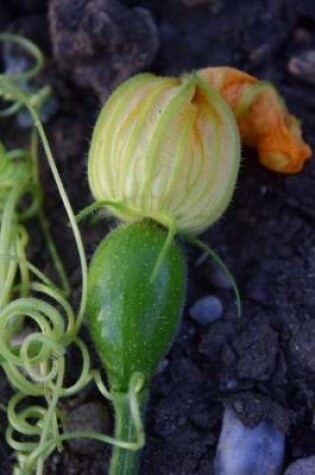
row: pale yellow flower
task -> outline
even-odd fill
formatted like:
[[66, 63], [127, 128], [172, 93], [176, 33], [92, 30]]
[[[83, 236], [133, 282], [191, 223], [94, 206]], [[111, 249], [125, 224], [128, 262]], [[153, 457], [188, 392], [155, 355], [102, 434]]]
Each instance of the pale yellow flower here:
[[233, 114], [223, 98], [210, 85], [194, 74], [179, 78], [167, 77], [158, 77], [152, 74], [141, 74], [130, 79], [119, 87], [111, 96], [101, 112], [94, 131], [89, 155], [88, 168], [89, 184], [95, 199], [113, 204], [110, 208], [113, 214], [126, 221], [132, 221], [144, 218], [151, 218], [166, 226], [174, 225], [178, 231], [200, 232], [222, 215], [229, 203], [235, 186], [240, 160], [239, 134]]

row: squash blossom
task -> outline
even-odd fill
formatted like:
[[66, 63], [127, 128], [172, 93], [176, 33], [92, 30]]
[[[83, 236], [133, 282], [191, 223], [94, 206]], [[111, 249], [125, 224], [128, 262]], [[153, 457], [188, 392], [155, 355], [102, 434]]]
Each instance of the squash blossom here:
[[274, 171], [285, 173], [295, 173], [301, 170], [305, 162], [312, 154], [311, 148], [303, 141], [299, 122], [296, 117], [290, 114], [283, 100], [273, 86], [265, 81], [260, 81], [254, 77], [236, 69], [227, 67], [212, 67], [199, 70], [197, 74], [221, 93], [230, 106], [236, 118], [242, 140], [246, 145], [257, 147], [260, 161], [265, 166]]
[[179, 77], [158, 77], [152, 74], [145, 73], [133, 77], [118, 87], [103, 107], [94, 130], [88, 161], [88, 173], [90, 188], [96, 200], [102, 202], [119, 218], [129, 222], [145, 218], [151, 218], [167, 227], [173, 226], [178, 231], [200, 232], [221, 216], [230, 202], [237, 178], [240, 161], [240, 151], [239, 134], [233, 114], [225, 101], [213, 87], [195, 74]]

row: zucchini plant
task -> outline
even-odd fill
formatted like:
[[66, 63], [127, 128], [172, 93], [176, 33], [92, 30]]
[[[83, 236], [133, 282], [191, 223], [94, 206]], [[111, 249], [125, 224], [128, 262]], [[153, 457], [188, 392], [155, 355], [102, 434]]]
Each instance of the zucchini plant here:
[[[124, 223], [103, 240], [96, 251], [89, 268], [86, 314], [92, 339], [107, 373], [116, 420], [115, 435], [117, 441], [132, 440], [136, 433], [132, 418], [132, 406], [128, 400], [129, 388], [136, 375], [141, 384], [138, 394], [140, 413], [144, 417], [150, 381], [159, 362], [170, 346], [175, 336], [185, 299], [186, 277], [185, 253], [178, 241], [178, 236], [184, 237], [208, 253], [230, 275], [237, 300], [238, 313], [240, 313], [240, 299], [232, 276], [217, 255], [195, 236], [222, 216], [230, 201], [235, 187], [240, 163], [240, 132], [244, 143], [257, 147], [261, 162], [273, 170], [284, 173], [296, 173], [311, 155], [311, 149], [303, 140], [297, 119], [289, 113], [283, 101], [272, 86], [231, 68], [209, 68], [177, 78], [163, 78], [150, 74], [139, 74], [117, 88], [103, 108], [95, 126], [88, 161], [89, 184], [96, 202], [81, 213], [80, 218], [94, 210], [104, 209]], [[110, 467], [110, 475], [134, 475], [139, 471], [139, 445], [132, 451], [117, 445], [113, 451]]]
[[[226, 81], [233, 93], [215, 79], [230, 71], [206, 71], [179, 77], [160, 78], [152, 74], [142, 74], [129, 79], [115, 91], [102, 109], [93, 133], [88, 162], [89, 183], [95, 201], [75, 218], [55, 163], [40, 117], [40, 108], [51, 92], [47, 86], [35, 92], [25, 91], [20, 83], [30, 80], [42, 68], [43, 58], [37, 47], [28, 40], [2, 33], [0, 40], [17, 42], [35, 58], [35, 66], [28, 71], [0, 76], [0, 96], [11, 105], [0, 112], [0, 116], [7, 117], [26, 107], [33, 120], [30, 149], [9, 151], [0, 144], [0, 362], [15, 392], [7, 407], [8, 421], [7, 440], [18, 456], [14, 474], [42, 475], [46, 458], [67, 439], [81, 437], [89, 437], [114, 445], [109, 475], [133, 475], [138, 472], [140, 452], [145, 440], [143, 425], [151, 380], [159, 363], [172, 344], [181, 319], [187, 284], [187, 266], [184, 245], [186, 240], [204, 251], [221, 266], [231, 279], [240, 315], [240, 299], [234, 279], [216, 253], [198, 239], [197, 235], [221, 217], [231, 200], [240, 164], [240, 140], [237, 122], [245, 139], [265, 153], [266, 129], [252, 112], [243, 88], [235, 89], [233, 81]], [[43, 207], [43, 195], [38, 174], [38, 137], [41, 141], [72, 229], [78, 252], [82, 275], [82, 293], [79, 311], [75, 313], [67, 298], [70, 286], [50, 233]], [[112, 402], [115, 414], [115, 436], [90, 432], [61, 433], [62, 422], [58, 406], [59, 399], [76, 394], [93, 379], [104, 396]], [[77, 221], [95, 210], [115, 216], [120, 224], [99, 244], [88, 269]], [[295, 146], [289, 154], [280, 140], [263, 158], [270, 168], [290, 172], [299, 169], [311, 152], [302, 141], [300, 131], [292, 117], [282, 136], [289, 134]], [[36, 216], [62, 284], [60, 289], [27, 259], [28, 234], [24, 221]], [[110, 390], [104, 384], [99, 371], [90, 371], [90, 358], [86, 345], [78, 335], [84, 316], [107, 376]], [[70, 345], [78, 346], [83, 366], [76, 382], [70, 387], [64, 386], [67, 350]], [[269, 87], [263, 86], [263, 98], [271, 95], [275, 103], [274, 115], [287, 125], [287, 111]], [[14, 345], [13, 338], [20, 336], [25, 320], [32, 320], [32, 332]], [[261, 88], [254, 88], [253, 98], [263, 107], [265, 103], [260, 97]], [[239, 98], [241, 114], [232, 101]], [[233, 72], [239, 81], [248, 80]], [[267, 119], [268, 135], [272, 128]], [[223, 100], [224, 93], [231, 107]]]
[[[89, 266], [86, 316], [92, 339], [105, 368], [110, 387], [110, 397], [115, 411], [115, 437], [117, 442], [137, 440], [137, 429], [131, 416], [133, 408], [130, 399], [130, 385], [137, 383], [139, 414], [144, 417], [151, 379], [159, 363], [169, 348], [176, 334], [185, 300], [186, 282], [186, 255], [176, 235], [182, 235], [209, 252], [222, 265], [218, 257], [194, 236], [199, 233], [220, 217], [229, 204], [236, 182], [240, 160], [239, 134], [233, 115], [223, 98], [210, 86], [196, 75], [186, 75], [180, 78], [160, 78], [150, 74], [141, 74], [130, 79], [115, 91], [102, 110], [94, 130], [88, 161], [89, 184], [96, 201], [79, 215], [79, 219], [93, 210], [105, 208], [124, 223], [108, 235], [99, 245]], [[110, 475], [132, 475], [138, 473], [140, 448], [139, 444], [132, 447], [114, 447], [109, 471]], [[233, 280], [234, 288], [239, 302], [237, 290]]]

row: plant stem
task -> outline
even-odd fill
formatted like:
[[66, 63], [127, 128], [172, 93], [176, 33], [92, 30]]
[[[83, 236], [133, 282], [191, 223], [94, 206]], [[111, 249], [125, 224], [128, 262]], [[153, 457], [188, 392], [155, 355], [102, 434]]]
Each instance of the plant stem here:
[[[121, 441], [130, 441], [131, 445], [133, 445], [137, 439], [137, 430], [131, 416], [130, 409], [130, 398], [128, 393], [117, 393], [111, 396], [115, 412], [115, 439]], [[117, 446], [114, 446], [110, 463], [109, 475], [137, 475], [138, 473], [140, 460], [141, 448], [135, 450], [133, 449], [124, 449]], [[139, 410], [143, 417], [144, 417], [148, 395], [148, 391], [144, 390], [138, 396]]]
[[[60, 257], [56, 246], [51, 233], [50, 230], [48, 221], [44, 212], [44, 208], [42, 199], [40, 205], [38, 212], [38, 217], [39, 221], [43, 234], [45, 240], [52, 259], [54, 265], [59, 277], [62, 290], [65, 296], [69, 296], [70, 292], [70, 284], [62, 261]], [[32, 168], [33, 180], [36, 185], [39, 189], [41, 194], [43, 194], [42, 186], [40, 182], [39, 169], [38, 162], [39, 164], [38, 151], [39, 140], [38, 137], [37, 130], [34, 128], [31, 135], [31, 142], [30, 147], [32, 163]]]

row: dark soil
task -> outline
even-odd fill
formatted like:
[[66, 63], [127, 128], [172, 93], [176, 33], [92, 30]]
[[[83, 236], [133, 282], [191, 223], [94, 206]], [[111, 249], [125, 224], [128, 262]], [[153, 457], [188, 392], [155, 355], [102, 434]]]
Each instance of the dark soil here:
[[[198, 265], [199, 252], [187, 248], [190, 265], [188, 301], [181, 328], [172, 350], [163, 362], [153, 382], [146, 423], [147, 439], [141, 474], [146, 475], [211, 475], [225, 401], [231, 403], [244, 424], [252, 426], [267, 419], [287, 433], [285, 468], [291, 461], [315, 454], [315, 207], [315, 162], [311, 158], [302, 173], [295, 176], [281, 176], [268, 171], [259, 165], [255, 152], [246, 149], [234, 201], [225, 216], [202, 237], [216, 250], [233, 271], [242, 295], [243, 317], [239, 320], [229, 291], [216, 288], [209, 276], [209, 262]], [[195, 5], [187, 0], [126, 0], [117, 8], [117, 1], [69, 0], [10, 0], [0, 3], [0, 24], [2, 29], [21, 32], [36, 40], [47, 54], [47, 67], [41, 80], [51, 83], [59, 103], [58, 112], [46, 126], [69, 195], [76, 212], [91, 202], [86, 177], [86, 155], [93, 125], [102, 101], [121, 80], [144, 68], [163, 75], [174, 74], [210, 65], [229, 65], [243, 69], [261, 78], [273, 81], [284, 96], [290, 108], [303, 122], [304, 136], [315, 150], [315, 97], [309, 70], [293, 75], [288, 69], [290, 61], [315, 48], [315, 5], [313, 0], [208, 0]], [[47, 194], [46, 208], [75, 290], [74, 301], [79, 300], [80, 276], [70, 232], [47, 167], [43, 160], [42, 174]], [[109, 448], [100, 449], [92, 455], [80, 455], [66, 445], [63, 453], [54, 455], [47, 468], [47, 474], [99, 475], [105, 473], [110, 453]], [[225, 305], [223, 318], [205, 327], [193, 321], [188, 314], [189, 307], [196, 299], [210, 293], [219, 296]], [[89, 257], [108, 228], [103, 222], [93, 227], [82, 227]], [[8, 448], [0, 442], [1, 475], [9, 474], [12, 458]], [[45, 259], [40, 239], [36, 238], [32, 256], [49, 271], [51, 266]], [[84, 392], [83, 399], [86, 403], [101, 398], [91, 389]], [[2, 400], [6, 400], [9, 390], [2, 376], [0, 388]], [[1, 123], [1, 136], [8, 137], [9, 133]], [[6, 422], [0, 412], [1, 435]], [[146, 10], [131, 11], [131, 7], [142, 7]], [[103, 15], [94, 14], [98, 7]]]

